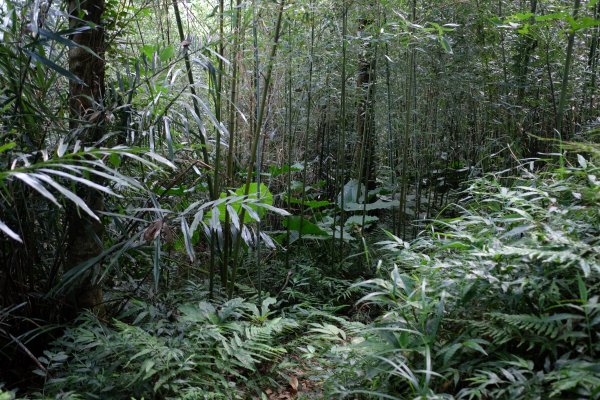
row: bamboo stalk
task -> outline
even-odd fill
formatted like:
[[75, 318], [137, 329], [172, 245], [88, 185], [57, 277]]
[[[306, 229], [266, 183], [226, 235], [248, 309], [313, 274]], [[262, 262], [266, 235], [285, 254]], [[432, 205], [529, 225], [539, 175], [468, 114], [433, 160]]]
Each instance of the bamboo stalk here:
[[[291, 189], [291, 179], [292, 147], [293, 141], [292, 130], [292, 89], [292, 73], [293, 59], [292, 46], [291, 23], [288, 22], [289, 57], [287, 72], [287, 83], [286, 81], [287, 93], [286, 122], [285, 120], [287, 138], [287, 164], [288, 166], [286, 188], [287, 192], [287, 204], [288, 210], [291, 210], [291, 198], [292, 194]], [[285, 262], [286, 268], [289, 272], [290, 268], [290, 218], [288, 215], [287, 219], [286, 234], [286, 241]]]
[[[256, 167], [257, 195], [257, 199], [261, 199], [261, 167], [262, 145], [265, 141], [260, 141], [261, 138], [258, 117], [261, 102], [259, 98], [260, 92], [260, 73], [259, 54], [258, 41], [256, 8], [257, 10], [256, 0], [254, 0], [253, 7], [253, 35], [254, 57], [254, 73], [255, 93], [256, 101], [255, 106], [254, 131], [254, 135], [258, 137], [260, 142], [257, 148], [257, 154], [254, 156], [257, 158]], [[255, 242], [255, 246], [258, 287], [258, 304], [262, 304], [262, 264], [260, 258], [260, 243], [261, 221], [257, 221], [257, 230]], [[243, 222], [243, 217], [241, 221]]]
[[[186, 68], [190, 92], [192, 95], [192, 99], [194, 110], [199, 119], [201, 117], [201, 109], [198, 102], [198, 98], [196, 94], [194, 79], [187, 45], [182, 45], [183, 49], [184, 60]], [[184, 43], [185, 39], [182, 22], [178, 6], [177, 0], [173, 0], [172, 2], [174, 9], [178, 31], [181, 43]], [[204, 163], [210, 165], [206, 139], [201, 131], [200, 131], [198, 136], [200, 140], [202, 148], [201, 151]], [[214, 189], [212, 179], [209, 174], [207, 177], [210, 198], [214, 198]]]
[[[282, 0], [278, 12], [277, 21], [275, 29], [274, 40], [268, 62], [267, 71], [265, 77], [265, 82], [262, 94], [256, 126], [250, 152], [251, 156], [247, 169], [247, 174], [244, 192], [244, 196], [248, 196], [257, 154], [257, 149], [261, 134], [267, 96], [270, 86], [274, 63], [278, 47], [280, 37], [283, 13], [285, 4], [285, 0]], [[232, 272], [231, 277], [228, 287], [228, 296], [231, 298], [237, 276], [237, 272], [239, 260], [239, 256], [241, 245], [241, 239], [242, 227], [241, 225], [234, 244]], [[245, 209], [241, 207], [239, 219], [242, 226], [245, 216]]]
[[[557, 127], [557, 131], [561, 136], [561, 140], [568, 140], [570, 136], [563, 131], [563, 119], [568, 91], [569, 79], [570, 70], [573, 58], [573, 51], [575, 35], [575, 30], [571, 30], [569, 34], [566, 54], [561, 87], [561, 93], [558, 106]], [[581, 4], [581, 0], [575, 0], [572, 17], [576, 20]]]
[[342, 56], [341, 79], [340, 115], [341, 121], [340, 125], [341, 135], [340, 145], [338, 149], [338, 157], [339, 171], [338, 175], [340, 179], [340, 213], [339, 226], [340, 232], [339, 255], [340, 263], [343, 259], [344, 249], [344, 243], [343, 232], [345, 221], [345, 212], [344, 208], [345, 204], [344, 193], [346, 175], [345, 170], [345, 166], [346, 128], [346, 69], [347, 47], [346, 37], [347, 35], [347, 22], [348, 6], [344, 0], [343, 5], [342, 36]]
[[302, 239], [302, 234], [305, 216], [306, 186], [307, 181], [308, 159], [308, 149], [310, 129], [312, 100], [313, 61], [314, 55], [314, 47], [315, 27], [313, 3], [311, 0], [309, 6], [311, 10], [311, 29], [310, 38], [309, 61], [309, 75], [307, 85], [306, 118], [304, 143], [302, 185], [302, 192], [300, 210], [300, 225], [299, 238]]

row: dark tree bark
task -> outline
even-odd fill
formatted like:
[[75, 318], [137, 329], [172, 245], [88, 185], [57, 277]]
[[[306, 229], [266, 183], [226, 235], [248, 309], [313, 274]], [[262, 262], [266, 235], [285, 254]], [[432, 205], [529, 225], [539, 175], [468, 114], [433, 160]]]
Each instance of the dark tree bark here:
[[[69, 0], [70, 28], [89, 26], [91, 28], [73, 36], [73, 41], [87, 47], [100, 57], [97, 57], [81, 47], [72, 47], [69, 52], [69, 71], [81, 79], [82, 83], [71, 81], [69, 88], [70, 126], [71, 130], [83, 144], [91, 145], [97, 142], [103, 135], [104, 110], [103, 105], [105, 70], [104, 54], [105, 50], [105, 35], [102, 25], [102, 18], [105, 7], [104, 0]], [[99, 255], [102, 250], [102, 239], [103, 227], [101, 222], [88, 216], [72, 204], [67, 211], [68, 235], [65, 268], [70, 269]], [[102, 300], [101, 287], [94, 283], [93, 272], [97, 265], [85, 273], [75, 286], [71, 298], [72, 305], [76, 311], [86, 308], [95, 308]], [[101, 193], [86, 187], [79, 187], [77, 193], [93, 211], [103, 210], [103, 198]]]
[[71, 29], [87, 26], [91, 28], [73, 36], [73, 41], [89, 48], [101, 58], [95, 56], [83, 48], [73, 46], [69, 51], [69, 70], [75, 75], [80, 78], [83, 84], [70, 80], [70, 94], [69, 103], [71, 114], [71, 129], [81, 129], [81, 140], [87, 142], [97, 141], [102, 136], [102, 128], [99, 122], [103, 112], [102, 101], [105, 87], [105, 63], [103, 59], [105, 51], [105, 35], [102, 25], [102, 17], [105, 7], [104, 0], [69, 0], [70, 24]]

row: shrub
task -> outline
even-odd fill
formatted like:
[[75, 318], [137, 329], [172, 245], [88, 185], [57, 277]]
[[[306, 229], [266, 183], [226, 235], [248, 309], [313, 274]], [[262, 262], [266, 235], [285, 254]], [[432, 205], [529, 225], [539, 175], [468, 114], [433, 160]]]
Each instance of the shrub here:
[[365, 329], [360, 342], [331, 356], [351, 359], [331, 386], [331, 392], [342, 397], [361, 394], [382, 398], [413, 398], [417, 396], [432, 398], [600, 398], [600, 365], [597, 358], [600, 351], [600, 307], [597, 302], [600, 277], [600, 183], [596, 177], [599, 169], [594, 162], [580, 155], [576, 164], [547, 173], [521, 169], [508, 188], [494, 175], [472, 182], [461, 205], [459, 217], [431, 222], [428, 231], [409, 244], [392, 235], [382, 245], [389, 254], [387, 260], [392, 269], [381, 277], [360, 283], [370, 292], [360, 301], [379, 305], [385, 310], [378, 320]]
[[237, 298], [215, 306], [207, 302], [183, 303], [171, 311], [139, 302], [129, 312], [135, 319], [128, 323], [116, 320], [107, 326], [90, 313], [82, 315], [76, 325], [68, 330], [40, 360], [48, 371], [37, 371], [48, 378], [44, 394], [56, 396], [68, 390], [85, 398], [187, 398], [220, 399], [240, 398], [242, 392], [252, 392], [262, 377], [258, 372], [262, 365], [274, 361], [287, 351], [277, 344], [277, 336], [297, 326], [293, 320], [273, 316], [269, 308], [275, 301], [271, 298], [264, 300], [260, 310], [253, 304]]

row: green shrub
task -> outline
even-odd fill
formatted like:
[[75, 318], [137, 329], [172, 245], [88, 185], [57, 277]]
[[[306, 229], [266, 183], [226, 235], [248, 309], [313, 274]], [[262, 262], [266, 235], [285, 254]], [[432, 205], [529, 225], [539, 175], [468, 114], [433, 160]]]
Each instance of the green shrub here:
[[383, 314], [362, 332], [361, 342], [330, 355], [346, 361], [330, 385], [331, 393], [341, 397], [362, 395], [372, 398], [497, 398], [600, 398], [600, 308], [598, 301], [600, 279], [600, 182], [596, 179], [599, 169], [593, 161], [578, 155], [578, 164], [546, 173], [523, 169], [508, 188], [493, 176], [476, 180], [468, 189], [458, 218], [434, 221], [425, 233], [409, 244], [392, 235], [388, 241], [381, 243], [390, 256], [391, 272], [359, 284], [370, 292], [360, 302], [375, 304], [383, 308]]
[[257, 372], [267, 363], [272, 362], [287, 351], [277, 344], [277, 336], [298, 326], [293, 320], [273, 316], [268, 307], [274, 303], [273, 298], [265, 299], [260, 310], [253, 304], [237, 298], [216, 306], [206, 302], [179, 304], [175, 310], [168, 311], [139, 302], [129, 312], [135, 319], [128, 323], [115, 320], [108, 326], [89, 313], [82, 315], [75, 326], [69, 329], [40, 360], [48, 371], [37, 371], [48, 379], [43, 391], [47, 395], [56, 396], [67, 390], [84, 398], [147, 398], [229, 399], [243, 397], [241, 393], [256, 391], [261, 375]]

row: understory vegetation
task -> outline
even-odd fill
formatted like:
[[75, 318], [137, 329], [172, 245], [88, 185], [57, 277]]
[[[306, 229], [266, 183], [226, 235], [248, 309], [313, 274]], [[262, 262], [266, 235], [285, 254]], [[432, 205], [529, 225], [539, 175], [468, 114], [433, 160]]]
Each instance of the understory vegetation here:
[[[386, 239], [372, 245], [381, 256], [371, 279], [354, 281], [337, 278], [335, 291], [348, 297], [334, 299], [324, 265], [309, 265], [277, 298], [267, 297], [257, 304], [256, 294], [241, 298], [207, 300], [207, 286], [188, 282], [177, 289], [144, 301], [133, 300], [108, 322], [88, 312], [81, 315], [39, 358], [40, 366], [35, 372], [44, 378], [43, 390], [31, 398], [262, 398], [285, 387], [300, 398], [451, 398], [466, 399], [499, 398], [598, 398], [600, 385], [600, 371], [598, 366], [600, 311], [597, 295], [600, 283], [600, 185], [597, 180], [599, 147], [576, 146], [581, 152], [557, 169], [554, 162], [530, 161], [509, 173], [488, 176], [472, 181], [460, 195], [455, 217], [434, 219], [416, 239], [407, 242], [388, 232]], [[296, 292], [309, 285], [312, 296], [298, 300]], [[352, 311], [339, 307], [340, 302], [347, 302]]]
[[495, 1], [347, 0], [340, 1], [70, 0], [0, 0], [0, 400], [29, 399], [469, 399], [600, 399], [600, 121], [597, 86], [600, 34], [600, 0]]

